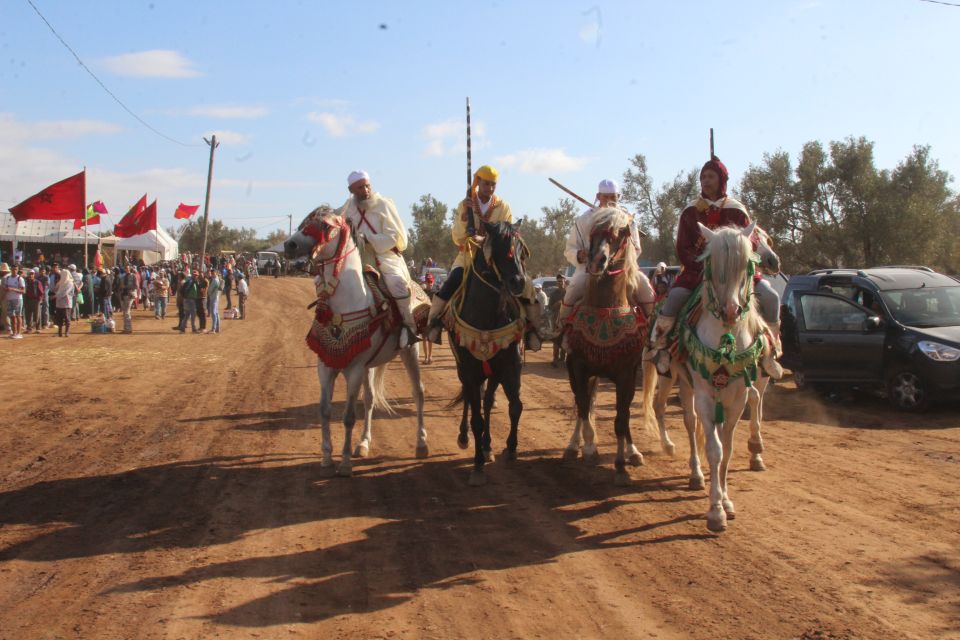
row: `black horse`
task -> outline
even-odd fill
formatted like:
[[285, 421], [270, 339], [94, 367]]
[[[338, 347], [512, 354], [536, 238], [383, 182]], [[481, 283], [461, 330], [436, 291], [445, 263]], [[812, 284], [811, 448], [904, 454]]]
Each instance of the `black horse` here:
[[[496, 387], [502, 386], [508, 401], [511, 426], [504, 455], [510, 460], [516, 459], [518, 425], [522, 409], [520, 397], [521, 356], [520, 349], [523, 333], [520, 296], [525, 286], [523, 259], [526, 248], [517, 232], [522, 221], [515, 224], [505, 222], [483, 223], [487, 235], [482, 248], [477, 250], [463, 285], [462, 304], [456, 297], [451, 302], [451, 310], [457, 324], [449, 334], [450, 343], [455, 355], [465, 409], [470, 411], [470, 424], [475, 446], [474, 468], [469, 479], [470, 486], [479, 486], [487, 482], [483, 470], [490, 444], [489, 425], [490, 406]], [[487, 404], [481, 412], [481, 396], [484, 382], [487, 382]], [[497, 352], [485, 360], [474, 356], [473, 351], [483, 352], [485, 344], [488, 353]], [[465, 448], [466, 442], [462, 434], [460, 444]]]

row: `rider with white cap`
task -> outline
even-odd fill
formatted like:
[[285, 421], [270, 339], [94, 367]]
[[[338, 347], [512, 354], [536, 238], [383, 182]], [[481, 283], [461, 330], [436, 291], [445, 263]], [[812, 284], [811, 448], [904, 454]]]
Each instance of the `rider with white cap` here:
[[[590, 234], [599, 210], [608, 207], [618, 207], [620, 192], [619, 187], [615, 181], [608, 179], [600, 180], [596, 197], [598, 205], [584, 213], [576, 219], [569, 234], [564, 254], [570, 263], [576, 267], [575, 272], [568, 282], [566, 292], [557, 321], [560, 330], [584, 294], [587, 282], [586, 264], [590, 245]], [[654, 299], [654, 292], [646, 276], [640, 271], [636, 289], [639, 302], [644, 305], [651, 304]], [[634, 219], [631, 225], [630, 234], [638, 257], [641, 252], [639, 233]]]
[[346, 219], [351, 227], [358, 246], [368, 249], [375, 255], [375, 261], [388, 290], [396, 302], [405, 328], [401, 333], [399, 347], [404, 348], [418, 341], [416, 324], [412, 316], [409, 272], [402, 255], [407, 246], [407, 232], [393, 201], [373, 191], [367, 171], [352, 171], [348, 177], [348, 189], [352, 195], [337, 212]]

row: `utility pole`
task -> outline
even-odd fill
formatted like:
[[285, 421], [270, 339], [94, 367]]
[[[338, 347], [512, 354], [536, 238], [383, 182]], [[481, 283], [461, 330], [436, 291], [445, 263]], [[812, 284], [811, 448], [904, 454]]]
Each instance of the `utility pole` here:
[[207, 236], [208, 218], [214, 156], [214, 151], [219, 144], [216, 140], [216, 136], [212, 134], [211, 140], [203, 139], [210, 147], [210, 152], [204, 209], [204, 215], [202, 229], [202, 246], [200, 258], [200, 267], [203, 267], [206, 248]]

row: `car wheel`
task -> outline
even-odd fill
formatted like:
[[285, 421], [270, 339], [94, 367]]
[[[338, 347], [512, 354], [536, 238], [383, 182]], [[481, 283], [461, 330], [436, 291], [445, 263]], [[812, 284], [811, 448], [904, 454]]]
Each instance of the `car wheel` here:
[[908, 369], [901, 369], [893, 372], [889, 377], [887, 385], [887, 396], [892, 405], [898, 409], [905, 411], [919, 412], [925, 410], [929, 403], [929, 393], [926, 384], [920, 376]]

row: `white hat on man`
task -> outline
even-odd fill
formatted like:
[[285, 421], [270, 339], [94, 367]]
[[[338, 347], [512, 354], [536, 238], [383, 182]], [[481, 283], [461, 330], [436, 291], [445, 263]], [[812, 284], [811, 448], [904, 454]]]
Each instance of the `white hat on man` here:
[[364, 180], [370, 180], [369, 174], [363, 170], [357, 170], [351, 172], [348, 177], [348, 187], [359, 181]]
[[609, 179], [601, 180], [598, 186], [598, 193], [603, 194], [619, 194], [620, 192], [618, 184], [614, 181]]

